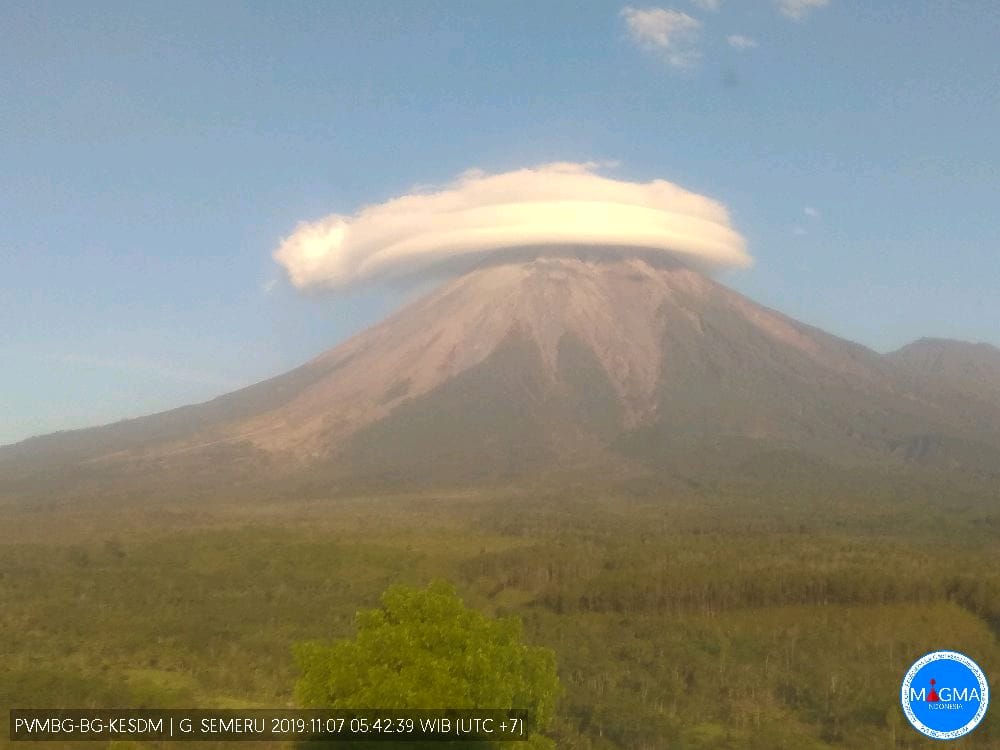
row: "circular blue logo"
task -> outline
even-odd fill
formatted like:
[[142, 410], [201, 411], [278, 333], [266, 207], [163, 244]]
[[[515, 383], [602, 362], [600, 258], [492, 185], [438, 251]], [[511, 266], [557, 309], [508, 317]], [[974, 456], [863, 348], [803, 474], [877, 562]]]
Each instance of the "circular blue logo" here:
[[967, 735], [981, 722], [987, 710], [989, 698], [989, 689], [985, 675], [976, 663], [963, 654], [952, 651], [938, 651], [924, 655], [910, 667], [903, 680], [901, 692], [901, 703], [907, 718], [916, 730], [930, 738], [945, 740], [955, 739]]

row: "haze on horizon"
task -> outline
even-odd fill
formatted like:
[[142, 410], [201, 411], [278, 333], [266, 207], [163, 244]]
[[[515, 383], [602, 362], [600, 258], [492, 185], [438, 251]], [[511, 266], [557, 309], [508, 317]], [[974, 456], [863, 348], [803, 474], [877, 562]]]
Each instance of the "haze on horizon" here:
[[[598, 3], [574, 10], [509, 3], [467, 9], [448, 4], [273, 8], [233, 5], [208, 7], [27, 6], [0, 10], [0, 94], [5, 100], [0, 167], [0, 311], [6, 322], [0, 344], [0, 444], [53, 430], [96, 424], [208, 398], [295, 366], [394, 309], [402, 293], [384, 281], [468, 251], [481, 255], [526, 243], [636, 246], [743, 270], [725, 272], [724, 281], [762, 303], [884, 352], [926, 335], [1000, 343], [995, 196], [1000, 193], [1000, 149], [990, 127], [1000, 118], [995, 82], [1000, 75], [994, 44], [1000, 9], [988, 3], [957, 10], [927, 3], [886, 2], [873, 9], [841, 0], [642, 5]], [[302, 295], [296, 287], [327, 287], [326, 294]]]

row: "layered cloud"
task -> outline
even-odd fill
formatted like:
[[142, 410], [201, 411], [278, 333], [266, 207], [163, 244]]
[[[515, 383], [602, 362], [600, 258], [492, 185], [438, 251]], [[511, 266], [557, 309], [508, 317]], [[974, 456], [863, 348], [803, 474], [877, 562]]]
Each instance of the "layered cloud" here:
[[316, 221], [300, 224], [273, 254], [297, 288], [344, 288], [372, 280], [394, 278], [506, 256], [515, 251], [562, 254], [581, 248], [639, 251], [647, 256], [668, 258], [704, 267], [744, 267], [751, 263], [743, 237], [732, 228], [726, 208], [718, 202], [661, 179], [642, 183], [609, 178], [598, 173], [599, 165], [591, 163], [554, 163], [495, 175], [472, 169], [444, 188], [405, 195], [360, 210], [352, 215], [333, 214]]

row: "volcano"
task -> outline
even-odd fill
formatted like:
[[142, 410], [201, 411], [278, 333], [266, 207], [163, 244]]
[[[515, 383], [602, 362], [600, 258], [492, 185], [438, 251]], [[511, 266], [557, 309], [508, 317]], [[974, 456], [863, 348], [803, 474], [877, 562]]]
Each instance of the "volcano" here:
[[991, 347], [969, 350], [954, 342], [945, 346], [920, 342], [891, 355], [882, 355], [761, 306], [695, 270], [630, 256], [611, 260], [547, 257], [480, 267], [454, 279], [294, 371], [205, 403], [117, 424], [35, 438], [0, 450], [0, 477], [9, 487], [41, 478], [186, 477], [323, 477], [325, 481], [462, 483], [564, 472], [609, 476], [642, 473], [711, 472], [763, 453], [808, 456], [843, 464], [868, 463], [915, 464], [978, 473], [995, 472], [1000, 465], [1000, 353]]

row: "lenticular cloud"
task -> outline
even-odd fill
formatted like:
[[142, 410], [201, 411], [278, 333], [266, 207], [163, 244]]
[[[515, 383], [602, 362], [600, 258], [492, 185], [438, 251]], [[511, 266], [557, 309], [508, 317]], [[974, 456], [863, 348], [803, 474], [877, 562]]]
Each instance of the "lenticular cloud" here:
[[474, 262], [519, 249], [566, 254], [568, 248], [613, 248], [617, 251], [632, 249], [706, 267], [744, 267], [750, 264], [743, 237], [732, 228], [724, 205], [661, 179], [643, 183], [613, 179], [597, 174], [597, 164], [556, 163], [497, 174], [469, 170], [443, 189], [406, 195], [363, 208], [353, 215], [334, 215], [299, 225], [274, 253], [274, 258], [285, 268], [293, 284], [300, 288], [342, 288], [377, 279], [397, 278], [465, 261]]

